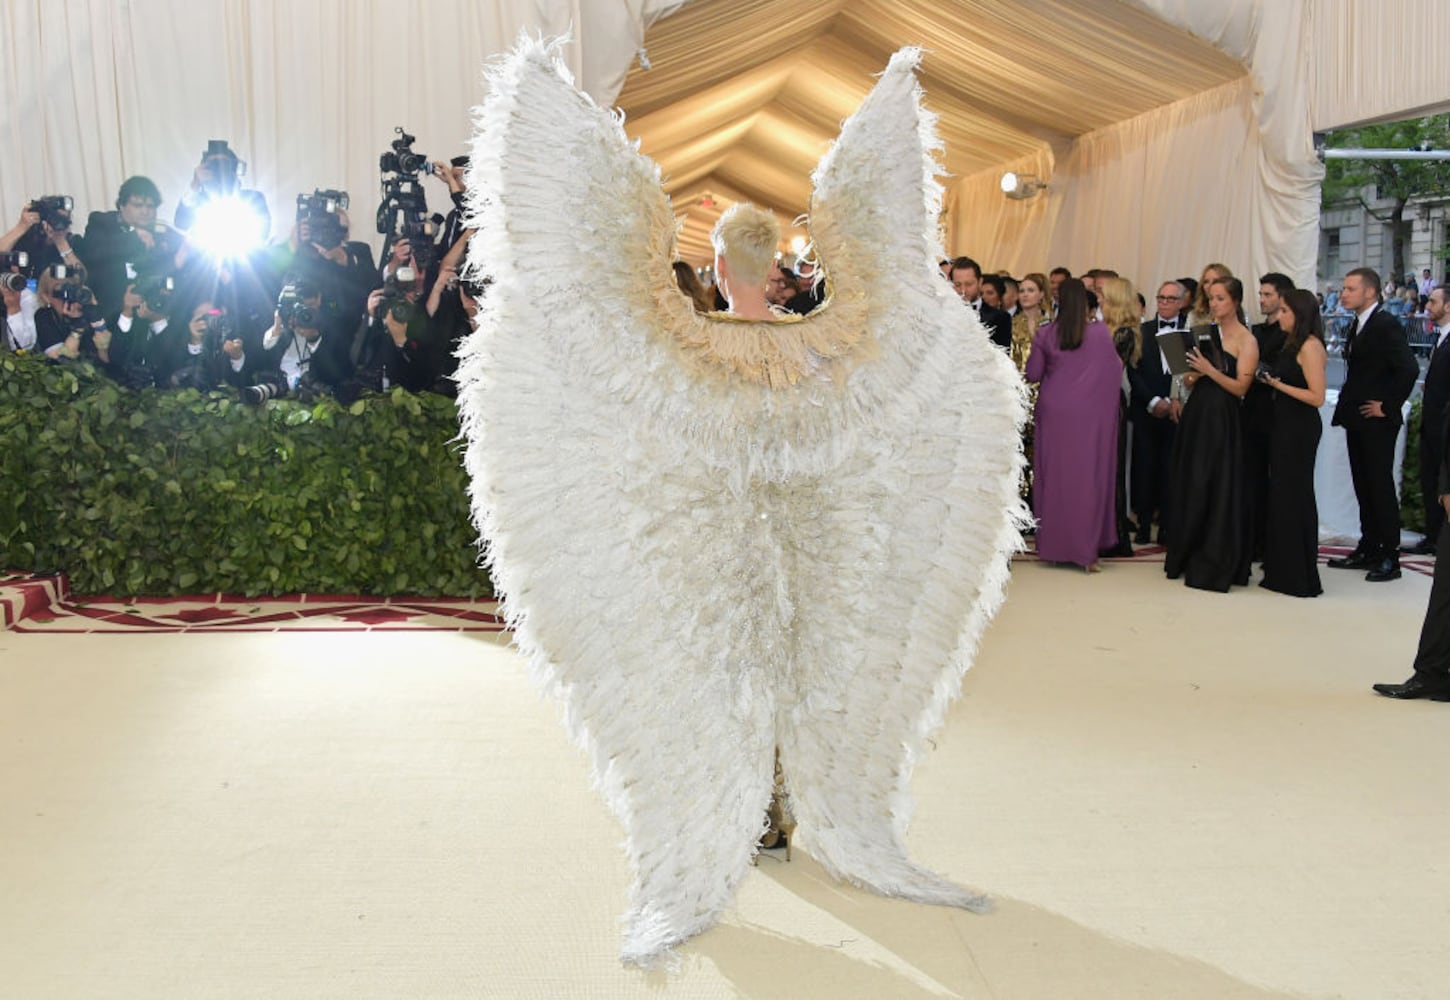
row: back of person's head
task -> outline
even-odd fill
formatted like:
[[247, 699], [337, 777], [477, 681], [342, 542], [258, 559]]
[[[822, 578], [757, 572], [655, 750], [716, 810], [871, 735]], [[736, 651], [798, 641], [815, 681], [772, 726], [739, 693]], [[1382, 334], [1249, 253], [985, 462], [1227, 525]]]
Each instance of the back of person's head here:
[[1304, 289], [1292, 288], [1282, 296], [1283, 306], [1291, 311], [1294, 317], [1294, 329], [1286, 344], [1293, 346], [1301, 345], [1311, 336], [1323, 341], [1323, 324], [1319, 308], [1318, 296]]
[[1058, 291], [1057, 338], [1060, 350], [1074, 350], [1082, 344], [1088, 315], [1088, 294], [1081, 280], [1074, 278], [1067, 278], [1062, 281]]
[[690, 298], [696, 312], [710, 312], [713, 307], [713, 300], [707, 293], [694, 268], [683, 260], [674, 260], [672, 267], [676, 282], [682, 292]]
[[748, 286], [764, 286], [780, 240], [780, 226], [774, 215], [750, 203], [742, 202], [733, 205], [722, 214], [712, 231], [712, 244], [716, 253], [727, 262], [731, 276], [737, 283]]
[[1272, 286], [1282, 299], [1288, 292], [1294, 290], [1295, 285], [1292, 279], [1280, 272], [1268, 272], [1259, 279], [1259, 284]]
[[1124, 327], [1138, 327], [1141, 322], [1141, 309], [1133, 286], [1128, 280], [1118, 277], [1103, 278], [1100, 289], [1104, 321], [1110, 330], [1117, 330]]

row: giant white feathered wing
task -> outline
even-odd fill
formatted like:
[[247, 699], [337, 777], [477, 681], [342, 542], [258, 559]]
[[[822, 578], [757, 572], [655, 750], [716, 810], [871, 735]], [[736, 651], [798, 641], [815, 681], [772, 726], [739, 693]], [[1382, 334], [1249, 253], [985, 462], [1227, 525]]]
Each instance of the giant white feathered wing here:
[[814, 516], [794, 523], [791, 549], [800, 555], [794, 580], [796, 704], [782, 711], [779, 735], [783, 762], [807, 848], [833, 873], [884, 894], [975, 908], [983, 900], [908, 861], [902, 839], [911, 814], [910, 777], [927, 735], [939, 725], [989, 619], [1003, 600], [1009, 565], [1027, 516], [1019, 498], [1023, 385], [1012, 365], [940, 277], [934, 118], [922, 108], [914, 74], [920, 52], [910, 48], [896, 53], [884, 75], [815, 171], [811, 231], [836, 293], [859, 300], [878, 355], [855, 367], [846, 385], [851, 446], [834, 470]]
[[469, 263], [495, 278], [459, 373], [475, 516], [487, 540], [495, 580], [537, 678], [564, 700], [570, 729], [591, 751], [600, 788], [625, 827], [636, 877], [623, 957], [644, 962], [715, 922], [744, 873], [762, 828], [777, 741], [809, 843], [831, 871], [882, 892], [969, 906], [975, 898], [907, 861], [901, 839], [909, 813], [909, 773], [926, 734], [939, 723], [986, 621], [1001, 599], [1009, 552], [1017, 545], [1020, 388], [1015, 372], [937, 275], [931, 126], [918, 105], [912, 51], [899, 54], [817, 172], [812, 232], [834, 286], [830, 302], [799, 323], [738, 323], [696, 316], [669, 276], [675, 224], [653, 166], [634, 151], [618, 122], [575, 91], [545, 45], [526, 42], [493, 69], [470, 169], [475, 226]]
[[493, 579], [537, 681], [564, 701], [567, 727], [592, 755], [597, 784], [627, 831], [627, 851], [636, 875], [622, 958], [644, 964], [715, 921], [748, 869], [769, 802], [774, 744], [771, 684], [739, 611], [773, 598], [772, 585], [739, 567], [754, 526], [712, 489], [724, 477], [708, 443], [692, 443], [692, 396], [700, 393], [661, 325], [660, 310], [689, 303], [674, 287], [671, 266], [676, 224], [655, 167], [637, 154], [615, 119], [573, 88], [550, 46], [526, 40], [489, 71], [490, 94], [480, 109], [471, 161], [470, 266], [494, 279], [462, 357], [460, 397], [474, 514], [487, 542]]

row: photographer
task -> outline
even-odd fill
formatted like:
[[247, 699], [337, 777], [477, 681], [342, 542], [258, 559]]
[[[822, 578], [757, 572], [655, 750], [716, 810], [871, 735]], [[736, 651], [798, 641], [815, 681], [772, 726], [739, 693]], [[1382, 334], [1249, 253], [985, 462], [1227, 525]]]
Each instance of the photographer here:
[[110, 316], [119, 311], [128, 284], [144, 272], [170, 272], [179, 267], [183, 240], [176, 231], [157, 221], [157, 209], [162, 199], [156, 186], [148, 177], [134, 176], [124, 182], [119, 189], [115, 211], [90, 213], [81, 258], [90, 276], [92, 288], [105, 315]]
[[56, 264], [43, 272], [39, 281], [39, 298], [41, 306], [35, 314], [36, 340], [35, 349], [56, 362], [84, 357], [109, 367], [111, 359], [112, 332], [99, 312], [90, 289], [84, 285], [84, 270]]
[[272, 248], [266, 265], [278, 293], [288, 275], [320, 288], [325, 308], [350, 322], [363, 314], [368, 294], [381, 283], [367, 243], [349, 240], [348, 196], [345, 192], [317, 190], [311, 195], [299, 194], [296, 219], [289, 241]]
[[245, 173], [245, 166], [225, 140], [210, 140], [194, 173], [190, 188], [177, 207], [175, 215], [175, 227], [186, 232], [192, 228], [198, 213], [208, 202], [234, 198], [246, 206], [254, 217], [263, 240], [270, 230], [270, 213], [264, 196], [255, 190], [241, 188], [240, 179]]
[[27, 253], [0, 252], [0, 298], [3, 298], [6, 320], [4, 329], [0, 331], [0, 351], [20, 352], [34, 350], [37, 340], [35, 316], [40, 304], [37, 294], [29, 288], [28, 269], [29, 258]]
[[477, 300], [484, 292], [484, 285], [460, 280], [459, 273], [472, 231], [468, 229], [445, 255], [426, 304], [429, 319], [428, 342], [432, 348], [429, 352], [431, 376], [427, 389], [451, 397], [456, 396], [456, 385], [453, 378], [457, 368], [457, 351], [462, 341], [472, 330], [473, 319], [479, 309]]
[[404, 264], [393, 273], [383, 287], [374, 291], [368, 299], [368, 314], [354, 337], [354, 355], [361, 382], [365, 388], [385, 390], [397, 385], [416, 393], [428, 389], [437, 377], [436, 350], [427, 313], [420, 303], [425, 279], [409, 264]]
[[119, 312], [111, 321], [114, 338], [112, 368], [118, 381], [131, 388], [141, 388], [154, 385], [166, 385], [172, 373], [180, 363], [176, 337], [168, 334], [172, 297], [171, 283], [162, 276], [152, 276], [142, 281], [129, 283], [125, 288]]
[[469, 156], [456, 156], [447, 164], [435, 160], [431, 165], [432, 175], [447, 186], [453, 206], [444, 222], [436, 248], [439, 256], [444, 256], [455, 247], [464, 234], [462, 219], [465, 211], [464, 200], [466, 190], [464, 180], [469, 161]]
[[77, 249], [84, 241], [71, 233], [73, 201], [69, 196], [57, 195], [43, 197], [30, 202], [22, 212], [15, 226], [0, 238], [0, 252], [20, 252], [28, 254], [31, 265], [37, 273], [55, 264], [78, 265], [82, 262]]
[[262, 350], [267, 355], [267, 367], [275, 367], [282, 372], [284, 388], [305, 398], [322, 393], [333, 394], [352, 381], [355, 369], [351, 362], [347, 340], [336, 331], [335, 323], [323, 313], [321, 290], [304, 282], [288, 282], [280, 294], [272, 326], [262, 338]]
[[193, 388], [203, 391], [219, 389], [236, 389], [242, 401], [256, 405], [283, 393], [284, 381], [281, 371], [270, 365], [268, 358], [258, 345], [248, 352], [246, 338], [223, 308], [218, 308], [208, 301], [200, 303], [193, 309], [188, 323], [186, 340], [178, 345], [177, 362], [166, 384], [179, 388]]

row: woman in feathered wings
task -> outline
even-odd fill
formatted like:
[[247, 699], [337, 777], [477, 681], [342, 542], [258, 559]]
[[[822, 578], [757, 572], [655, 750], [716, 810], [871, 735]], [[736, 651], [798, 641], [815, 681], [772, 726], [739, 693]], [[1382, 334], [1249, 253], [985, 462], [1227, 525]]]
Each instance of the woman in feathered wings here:
[[1025, 516], [1018, 497], [1023, 384], [940, 278], [934, 126], [914, 83], [917, 50], [900, 51], [815, 172], [810, 232], [830, 285], [824, 306], [791, 323], [696, 314], [671, 277], [676, 222], [655, 165], [638, 154], [617, 120], [574, 89], [549, 45], [527, 40], [491, 68], [470, 169], [470, 266], [494, 279], [462, 356], [460, 401], [474, 509], [506, 614], [537, 681], [563, 701], [568, 729], [592, 755], [598, 785], [624, 826], [635, 876], [622, 959], [646, 965], [715, 923], [750, 866], [772, 790], [774, 748], [779, 746], [804, 846], [834, 875], [888, 896], [975, 908], [983, 898], [909, 861], [902, 841], [911, 813], [910, 775], [927, 737], [939, 724], [1003, 591]]

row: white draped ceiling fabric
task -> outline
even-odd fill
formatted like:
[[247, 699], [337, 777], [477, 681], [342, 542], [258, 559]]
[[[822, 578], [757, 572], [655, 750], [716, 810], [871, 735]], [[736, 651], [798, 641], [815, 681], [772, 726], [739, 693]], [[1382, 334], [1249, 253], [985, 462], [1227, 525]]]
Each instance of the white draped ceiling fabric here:
[[[321, 187], [349, 191], [354, 238], [380, 242], [373, 231], [378, 192], [378, 158], [401, 125], [418, 138], [415, 149], [437, 160], [463, 153], [472, 132], [471, 109], [482, 100], [482, 62], [510, 46], [522, 30], [579, 39], [565, 54], [578, 81], [601, 102], [611, 103], [652, 19], [679, 4], [678, 0], [184, 0], [5, 0], [0, 6], [0, 231], [8, 230], [28, 200], [43, 194], [72, 194], [82, 223], [88, 211], [111, 209], [121, 181], [136, 173], [156, 180], [165, 199], [161, 218], [169, 220], [209, 139], [226, 138], [250, 168], [243, 182], [264, 192], [272, 208], [274, 238], [288, 235], [296, 194]], [[429, 201], [437, 211], [451, 207], [442, 184], [427, 182]]]
[[[526, 29], [577, 38], [565, 54], [583, 87], [605, 104], [618, 97], [645, 152], [660, 162], [683, 223], [681, 250], [696, 263], [708, 260], [707, 230], [727, 204], [744, 197], [775, 209], [787, 223], [808, 208], [810, 170], [895, 48], [910, 44], [927, 48], [922, 77], [928, 105], [940, 115], [950, 179], [943, 218], [947, 249], [1017, 273], [1053, 265], [1114, 267], [1147, 286], [1219, 259], [1243, 275], [1279, 269], [1306, 283], [1314, 277], [1320, 169], [1312, 154], [1311, 131], [1450, 108], [1450, 60], [1443, 57], [1443, 0], [688, 0], [212, 0], [16, 0], [0, 4], [0, 230], [37, 194], [71, 193], [81, 212], [109, 208], [124, 177], [145, 173], [161, 185], [168, 219], [208, 138], [226, 138], [251, 167], [247, 183], [268, 195], [277, 237], [285, 236], [296, 193], [331, 186], [351, 192], [355, 238], [372, 238], [378, 157], [401, 124], [418, 137], [417, 149], [438, 159], [462, 152], [481, 93], [480, 64]], [[1037, 199], [1010, 202], [998, 189], [1007, 168], [1038, 175], [1050, 185]], [[428, 183], [434, 208], [448, 207], [442, 186]], [[634, 65], [643, 42], [652, 70]]]
[[[683, 222], [682, 251], [698, 263], [708, 259], [708, 228], [728, 204], [743, 197], [775, 209], [786, 221], [807, 210], [809, 170], [894, 48], [911, 43], [928, 49], [922, 75], [928, 106], [940, 114], [950, 180], [943, 221], [946, 248], [1018, 274], [1062, 264], [1077, 272], [1092, 266], [1114, 267], [1151, 290], [1161, 278], [1195, 274], [1216, 260], [1247, 276], [1280, 269], [1306, 285], [1314, 280], [1321, 167], [1313, 155], [1312, 130], [1436, 109], [1450, 97], [1450, 62], [1437, 50], [1442, 7], [1433, 0], [1039, 0], [1029, 3], [1004, 0], [693, 0], [646, 33], [651, 70], [632, 69], [619, 100], [644, 151], [660, 162]], [[1040, 176], [1049, 188], [1031, 201], [1004, 199], [998, 183], [1005, 168]]]

